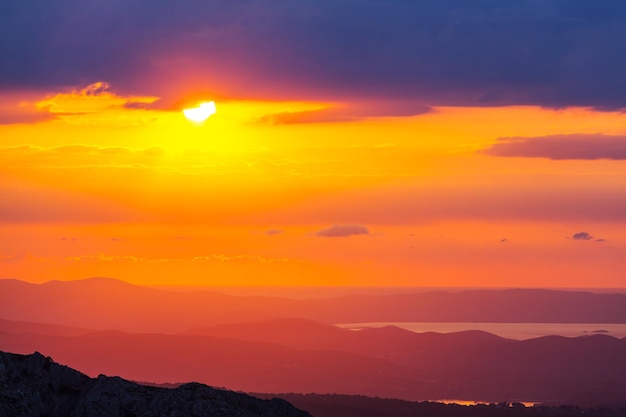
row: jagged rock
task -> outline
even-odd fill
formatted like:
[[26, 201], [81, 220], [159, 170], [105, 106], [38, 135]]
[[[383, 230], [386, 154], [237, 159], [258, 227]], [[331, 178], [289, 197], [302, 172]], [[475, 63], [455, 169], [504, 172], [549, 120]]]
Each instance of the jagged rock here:
[[0, 352], [0, 417], [262, 417], [311, 417], [308, 413], [298, 410], [286, 401], [278, 399], [263, 400], [240, 393], [212, 388], [202, 384], [192, 383], [173, 389], [144, 386], [116, 377], [101, 376], [93, 379], [70, 368], [59, 364], [37, 352], [31, 355], [22, 355]]

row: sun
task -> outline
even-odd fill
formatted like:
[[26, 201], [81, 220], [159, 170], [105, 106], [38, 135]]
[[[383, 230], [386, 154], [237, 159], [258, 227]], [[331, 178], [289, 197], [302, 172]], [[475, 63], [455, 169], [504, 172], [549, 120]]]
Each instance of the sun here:
[[212, 115], [216, 113], [216, 107], [215, 102], [212, 101], [208, 102], [203, 102], [199, 104], [193, 108], [184, 109], [183, 112], [184, 116], [190, 121], [197, 123], [202, 123]]

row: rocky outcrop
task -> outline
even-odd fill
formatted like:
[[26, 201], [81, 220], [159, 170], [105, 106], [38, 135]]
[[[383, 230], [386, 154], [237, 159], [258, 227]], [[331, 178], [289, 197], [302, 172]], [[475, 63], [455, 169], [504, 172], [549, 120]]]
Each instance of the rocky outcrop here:
[[31, 355], [22, 355], [0, 352], [0, 417], [197, 417], [311, 417], [308, 413], [298, 410], [286, 401], [278, 399], [263, 400], [240, 393], [212, 388], [198, 383], [185, 384], [175, 389], [160, 388], [140, 385], [117, 377], [100, 376], [94, 379], [70, 368], [59, 364], [37, 352]]

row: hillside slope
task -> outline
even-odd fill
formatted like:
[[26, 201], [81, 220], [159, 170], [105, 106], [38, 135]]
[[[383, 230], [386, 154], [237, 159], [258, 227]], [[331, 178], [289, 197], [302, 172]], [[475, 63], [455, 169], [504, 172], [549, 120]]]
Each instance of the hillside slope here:
[[38, 353], [30, 355], [20, 355], [0, 352], [0, 417], [43, 417], [150, 417], [173, 416], [220, 417], [310, 417], [308, 413], [298, 410], [286, 401], [277, 399], [263, 400], [239, 393], [216, 389], [197, 383], [186, 384], [174, 389], [143, 386], [120, 378], [101, 375], [97, 379], [92, 379], [70, 368], [58, 364]]

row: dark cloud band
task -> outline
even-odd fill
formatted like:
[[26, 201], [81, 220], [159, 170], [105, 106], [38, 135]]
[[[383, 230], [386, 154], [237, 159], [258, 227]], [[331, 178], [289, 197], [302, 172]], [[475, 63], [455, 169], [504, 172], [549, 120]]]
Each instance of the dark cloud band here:
[[602, 109], [626, 108], [626, 60], [621, 39], [626, 39], [626, 3], [618, 0], [488, 0], [482, 1], [438, 0], [413, 1], [329, 0], [216, 1], [192, 0], [181, 2], [152, 1], [33, 0], [26, 2], [4, 2], [0, 9], [0, 89], [54, 87], [84, 85], [100, 80], [111, 82], [118, 89], [166, 96], [190, 87], [241, 96], [293, 95], [298, 94], [344, 100], [357, 98], [419, 100], [424, 105], [467, 105], [482, 106], [520, 104], [551, 106], [590, 106]]

